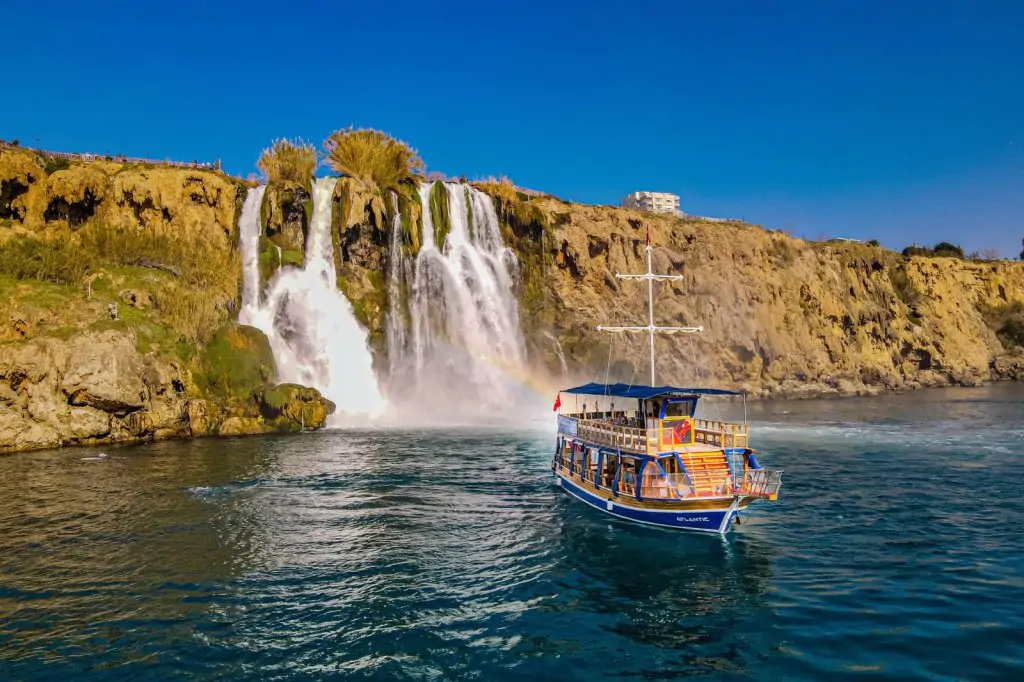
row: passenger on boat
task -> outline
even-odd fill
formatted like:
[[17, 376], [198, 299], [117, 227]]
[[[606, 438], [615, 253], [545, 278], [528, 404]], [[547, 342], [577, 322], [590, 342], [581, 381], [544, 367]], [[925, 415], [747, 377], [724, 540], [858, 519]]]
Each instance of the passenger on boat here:
[[622, 492], [629, 494], [634, 494], [635, 492], [636, 477], [634, 472], [629, 469], [623, 469], [621, 476], [620, 487], [622, 488]]

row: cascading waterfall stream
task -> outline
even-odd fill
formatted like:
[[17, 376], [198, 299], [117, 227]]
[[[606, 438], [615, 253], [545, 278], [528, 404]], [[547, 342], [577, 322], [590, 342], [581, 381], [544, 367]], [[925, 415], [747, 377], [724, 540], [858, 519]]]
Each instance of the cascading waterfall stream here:
[[243, 262], [242, 315], [245, 315], [247, 310], [255, 310], [258, 306], [260, 270], [259, 272], [260, 211], [266, 186], [261, 185], [249, 190], [244, 201], [242, 211], [239, 220], [239, 235], [240, 249]]
[[[389, 308], [385, 319], [387, 344], [389, 349], [405, 349], [407, 342], [407, 334], [405, 321], [403, 317], [403, 286], [407, 279], [405, 271], [407, 264], [403, 249], [403, 229], [397, 194], [391, 192], [391, 201], [394, 214], [393, 216], [388, 259], [388, 294]], [[401, 360], [401, 353], [391, 353], [389, 357], [389, 381], [396, 376]]]
[[[338, 423], [341, 413], [379, 415], [384, 406], [373, 370], [366, 334], [355, 319], [350, 303], [338, 289], [331, 229], [331, 204], [336, 178], [315, 179], [312, 192], [313, 210], [306, 246], [305, 263], [302, 269], [287, 266], [279, 269], [269, 284], [263, 302], [259, 300], [259, 257], [249, 257], [249, 251], [257, 254], [260, 234], [259, 210], [263, 188], [250, 189], [239, 224], [240, 240], [244, 262], [242, 310], [238, 321], [261, 329], [269, 338], [277, 366], [278, 381], [314, 387], [337, 405], [338, 412], [330, 423]], [[251, 202], [254, 210], [247, 212]]]
[[[389, 385], [404, 387], [400, 394], [393, 389], [390, 398], [429, 421], [463, 421], [516, 419], [517, 407], [524, 404], [525, 348], [514, 289], [517, 262], [511, 250], [505, 247], [493, 202], [488, 195], [467, 185], [452, 183], [444, 184], [450, 219], [450, 231], [443, 244], [436, 244], [429, 200], [434, 184], [420, 186], [422, 217], [421, 249], [412, 268], [409, 300], [410, 334], [400, 340], [398, 335], [389, 336], [392, 376]], [[391, 291], [401, 291], [394, 273], [401, 242], [395, 243], [400, 225], [396, 222], [392, 239]]]

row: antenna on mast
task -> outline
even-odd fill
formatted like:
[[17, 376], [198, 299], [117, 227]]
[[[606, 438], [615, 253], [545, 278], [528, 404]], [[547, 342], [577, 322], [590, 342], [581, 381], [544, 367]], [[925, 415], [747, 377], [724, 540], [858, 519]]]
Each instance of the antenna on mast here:
[[648, 332], [650, 341], [650, 353], [651, 387], [655, 386], [655, 371], [656, 367], [655, 356], [654, 336], [656, 332], [673, 334], [678, 333], [698, 333], [703, 331], [703, 326], [691, 327], [660, 327], [655, 325], [654, 320], [653, 297], [653, 280], [666, 281], [676, 281], [684, 279], [682, 275], [664, 275], [652, 273], [652, 249], [648, 224], [646, 228], [646, 250], [647, 274], [615, 274], [618, 279], [634, 279], [647, 280], [648, 286], [648, 307], [649, 317], [647, 326], [597, 326], [598, 331], [618, 333], [635, 333]]

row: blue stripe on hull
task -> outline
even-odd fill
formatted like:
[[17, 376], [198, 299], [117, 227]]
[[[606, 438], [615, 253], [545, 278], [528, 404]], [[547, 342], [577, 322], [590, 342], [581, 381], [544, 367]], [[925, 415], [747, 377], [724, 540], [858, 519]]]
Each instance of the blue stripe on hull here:
[[614, 501], [599, 497], [587, 491], [568, 479], [556, 475], [560, 484], [567, 492], [588, 504], [611, 515], [627, 520], [670, 528], [710, 532], [718, 532], [726, 515], [730, 514], [730, 510], [710, 510], [692, 511], [639, 509], [625, 506]]

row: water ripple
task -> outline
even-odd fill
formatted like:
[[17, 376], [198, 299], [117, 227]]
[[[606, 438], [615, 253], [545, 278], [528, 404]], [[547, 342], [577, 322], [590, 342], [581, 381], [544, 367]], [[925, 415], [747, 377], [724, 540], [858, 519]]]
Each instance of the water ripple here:
[[296, 437], [198, 441], [108, 450], [103, 463], [79, 463], [80, 452], [61, 451], [0, 459], [0, 678], [27, 680], [67, 677], [78, 679], [319, 679], [342, 675], [359, 679], [591, 680], [596, 678], [839, 679], [1007, 680], [1024, 678], [1023, 602], [1020, 484], [1024, 471], [1021, 389], [996, 387], [880, 399], [752, 406], [762, 460], [786, 470], [783, 496], [772, 508], [756, 508], [727, 541], [622, 524], [569, 499], [551, 484], [549, 435], [427, 431], [327, 432]]

